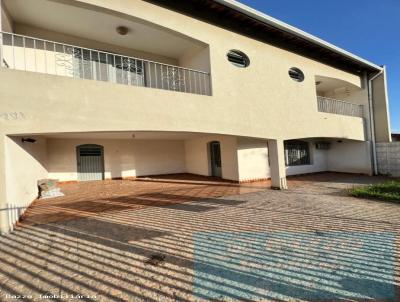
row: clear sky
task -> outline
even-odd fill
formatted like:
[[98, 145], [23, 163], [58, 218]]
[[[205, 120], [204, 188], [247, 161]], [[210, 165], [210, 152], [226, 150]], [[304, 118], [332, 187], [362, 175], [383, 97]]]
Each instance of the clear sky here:
[[305, 31], [353, 53], [378, 65], [386, 65], [388, 72], [388, 85], [391, 116], [392, 132], [400, 132], [400, 0], [333, 0], [329, 1], [307, 0], [239, 0], [243, 3], [269, 15]]

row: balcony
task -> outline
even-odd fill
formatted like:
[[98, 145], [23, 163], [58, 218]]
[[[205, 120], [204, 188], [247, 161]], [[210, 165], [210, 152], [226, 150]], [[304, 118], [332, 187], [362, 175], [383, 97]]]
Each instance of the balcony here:
[[0, 66], [4, 68], [34, 72], [74, 78], [109, 82], [119, 84], [168, 90], [179, 92], [211, 96], [210, 74], [207, 72], [128, 56], [51, 41], [36, 38], [7, 32], [0, 32]]
[[364, 110], [363, 105], [355, 104], [335, 99], [319, 96], [317, 97], [318, 107], [318, 111], [321, 112], [343, 115], [363, 118], [364, 114]]

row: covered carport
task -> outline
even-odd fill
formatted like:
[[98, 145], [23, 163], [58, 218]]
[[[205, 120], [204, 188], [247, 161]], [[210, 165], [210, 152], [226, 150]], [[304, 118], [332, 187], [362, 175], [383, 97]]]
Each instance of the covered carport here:
[[[39, 135], [35, 134], [13, 135], [6, 136], [6, 203], [8, 227], [12, 229], [13, 225], [25, 210], [38, 196], [38, 179], [55, 179], [60, 184], [76, 184], [64, 190], [76, 190], [76, 194], [84, 195], [88, 185], [80, 182], [101, 181], [93, 187], [94, 196], [110, 183], [115, 187], [116, 181], [125, 180], [134, 180], [143, 181], [143, 177], [170, 175], [198, 177], [201, 182], [222, 182], [224, 186], [235, 183], [261, 182], [265, 188], [270, 186], [269, 147], [267, 140], [226, 135], [202, 133], [148, 131], [131, 131], [125, 132], [48, 133]], [[173, 176], [173, 184], [185, 190], [184, 182], [176, 182]], [[135, 186], [128, 186], [132, 194], [137, 194]], [[212, 185], [208, 188], [221, 188], [221, 186]], [[152, 187], [157, 191], [163, 191], [157, 187]]]

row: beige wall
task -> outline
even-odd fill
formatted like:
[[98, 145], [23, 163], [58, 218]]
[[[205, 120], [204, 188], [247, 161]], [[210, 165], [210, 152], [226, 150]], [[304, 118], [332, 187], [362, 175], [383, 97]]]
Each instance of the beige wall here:
[[9, 215], [12, 219], [11, 223], [15, 222], [25, 209], [38, 195], [37, 180], [47, 178], [47, 171], [46, 166], [47, 162], [46, 141], [45, 139], [38, 137], [32, 137], [37, 140], [36, 143], [21, 143], [21, 137], [6, 137], [6, 152], [5, 156], [6, 160], [6, 174], [7, 202], [9, 207], [18, 207], [19, 210], [10, 211]]
[[6, 188], [7, 184], [6, 179], [7, 179], [6, 174], [6, 163], [7, 161], [5, 157], [6, 153], [6, 136], [0, 134], [0, 235], [8, 231], [9, 229], [9, 223], [8, 214], [6, 210], [7, 206], [7, 192]]
[[177, 65], [178, 61], [175, 59], [167, 57], [162, 55], [162, 49], [160, 49], [160, 54], [156, 54], [140, 51], [133, 49], [121, 47], [111, 44], [104, 43], [96, 41], [52, 31], [51, 30], [39, 28], [19, 23], [15, 23], [15, 33], [23, 35], [30, 36], [42, 39], [47, 40], [89, 48], [91, 49], [107, 51], [113, 53], [150, 60], [152, 60], [168, 64], [172, 64]]
[[185, 154], [186, 172], [206, 176], [211, 176], [211, 171], [208, 144], [213, 141], [219, 141], [221, 150], [222, 178], [237, 181], [239, 181], [237, 157], [237, 144], [236, 137], [212, 135], [197, 138], [185, 140]]
[[389, 113], [389, 109], [387, 89], [386, 78], [386, 72], [384, 72], [374, 80], [372, 84], [373, 98], [374, 99], [373, 103], [374, 113], [375, 132], [376, 142], [391, 142], [391, 134]]
[[[13, 21], [10, 15], [7, 10], [6, 10], [4, 5], [3, 5], [0, 10], [1, 10], [1, 18], [0, 16], [1, 24], [1, 30], [5, 32], [13, 32], [14, 30], [14, 26]], [[0, 2], [1, 4], [1, 0]]]
[[259, 140], [247, 138], [238, 138], [237, 141], [238, 165], [239, 181], [248, 181], [261, 179], [265, 179], [270, 177], [270, 172], [268, 156], [268, 146], [266, 140]]
[[367, 174], [371, 174], [372, 170], [371, 161], [371, 151], [369, 142], [343, 141], [342, 143], [334, 142], [328, 151], [328, 171], [341, 172], [356, 173]]
[[195, 48], [191, 51], [186, 53], [181, 57], [179, 61], [179, 65], [187, 68], [204, 71], [207, 72], [211, 72], [210, 63], [210, 51], [208, 47], [205, 47], [201, 48]]
[[48, 165], [49, 177], [65, 181], [77, 180], [76, 146], [83, 144], [98, 144], [104, 147], [105, 179], [125, 177], [132, 177], [150, 175], [176, 173], [181, 173], [185, 172], [185, 163], [184, 146], [183, 141], [167, 140], [138, 140], [86, 139], [48, 139]]
[[347, 90], [344, 88], [340, 89], [334, 90], [329, 93], [326, 93], [325, 96], [328, 97], [341, 100], [352, 103], [367, 106], [368, 104], [368, 93], [366, 89], [357, 89]]

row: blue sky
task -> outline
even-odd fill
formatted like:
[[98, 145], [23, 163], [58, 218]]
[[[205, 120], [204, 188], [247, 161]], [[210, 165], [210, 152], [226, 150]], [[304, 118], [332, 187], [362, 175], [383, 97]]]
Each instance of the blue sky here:
[[388, 75], [388, 84], [391, 115], [392, 132], [400, 132], [400, 0], [336, 0], [332, 1], [302, 0], [297, 1], [291, 0], [239, 0], [241, 2], [280, 20], [292, 25], [375, 63], [379, 65], [387, 65]]

